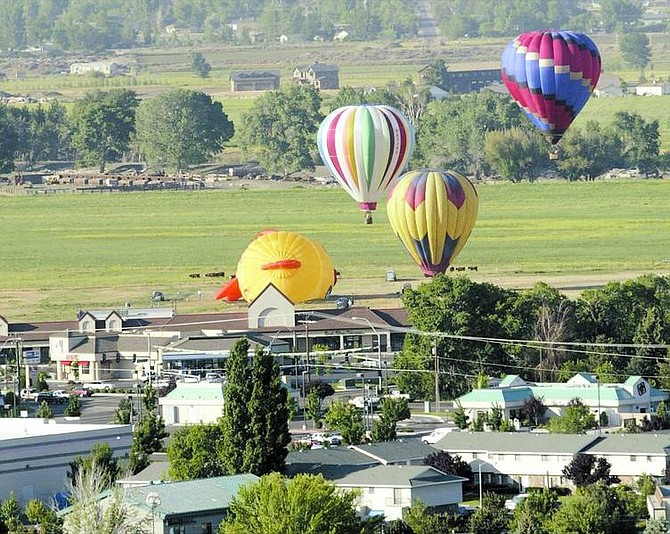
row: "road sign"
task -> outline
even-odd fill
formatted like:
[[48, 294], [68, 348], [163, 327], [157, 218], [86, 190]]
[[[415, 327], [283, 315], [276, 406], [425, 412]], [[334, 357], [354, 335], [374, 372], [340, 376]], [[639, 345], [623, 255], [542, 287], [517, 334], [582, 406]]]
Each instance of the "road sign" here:
[[29, 350], [23, 350], [23, 363], [26, 365], [36, 365], [40, 363], [40, 349], [31, 349]]

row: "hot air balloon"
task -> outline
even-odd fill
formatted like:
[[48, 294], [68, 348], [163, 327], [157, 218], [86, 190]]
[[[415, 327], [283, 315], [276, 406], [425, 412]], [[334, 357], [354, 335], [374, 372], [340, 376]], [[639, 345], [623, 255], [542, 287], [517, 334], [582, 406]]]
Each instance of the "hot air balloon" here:
[[317, 135], [318, 149], [322, 159], [339, 183], [359, 204], [361, 210], [365, 212], [365, 223], [372, 223], [371, 212], [375, 210], [379, 200], [384, 198], [399, 175], [404, 171], [413, 150], [415, 141], [414, 129], [404, 115], [394, 108], [383, 105], [360, 105], [341, 107], [330, 113], [321, 124]]
[[215, 298], [231, 301], [241, 298], [248, 302], [252, 301], [271, 283], [295, 304], [315, 299], [325, 298], [331, 290], [336, 281], [336, 274], [330, 257], [323, 246], [299, 234], [291, 232], [270, 230], [259, 233], [243, 253], [238, 262], [236, 276], [222, 287]]
[[388, 217], [392, 228], [407, 250], [426, 276], [432, 276], [445, 271], [464, 246], [474, 226], [478, 210], [478, 195], [473, 185], [467, 178], [454, 171], [419, 170], [402, 175], [390, 194], [387, 204]]
[[520, 35], [507, 45], [502, 54], [502, 79], [510, 94], [534, 124], [545, 136], [552, 146], [558, 143], [567, 129], [588, 100], [599, 79], [601, 72], [601, 58], [598, 49], [591, 39], [582, 33], [567, 31], [532, 31]]

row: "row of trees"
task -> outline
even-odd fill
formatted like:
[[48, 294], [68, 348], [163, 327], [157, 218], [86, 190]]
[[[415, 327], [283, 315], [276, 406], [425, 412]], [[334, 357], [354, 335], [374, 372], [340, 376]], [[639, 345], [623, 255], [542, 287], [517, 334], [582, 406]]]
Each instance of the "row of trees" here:
[[556, 170], [569, 180], [591, 179], [611, 168], [637, 168], [647, 176], [669, 166], [667, 156], [660, 154], [659, 125], [657, 120], [648, 122], [636, 114], [618, 112], [611, 126], [590, 122], [583, 131], [572, 127], [562, 142], [563, 155], [555, 169], [547, 156], [548, 146], [513, 102], [507, 97], [484, 92], [431, 101], [428, 93], [408, 80], [392, 88], [368, 93], [360, 89], [344, 88], [328, 103], [311, 87], [293, 85], [258, 97], [250, 111], [244, 114], [238, 128], [229, 120], [221, 104], [203, 92], [179, 89], [140, 101], [134, 91], [123, 89], [90, 93], [75, 103], [70, 114], [58, 102], [32, 109], [0, 106], [0, 172], [12, 171], [16, 159], [29, 162], [76, 159], [80, 164], [98, 166], [104, 171], [106, 163], [128, 159], [140, 159], [159, 166], [179, 170], [211, 160], [233, 136], [250, 157], [257, 158], [268, 171], [285, 175], [311, 168], [320, 162], [316, 147], [316, 133], [324, 115], [321, 110], [354, 104], [387, 104], [402, 110], [413, 123], [417, 132], [417, 144], [411, 163], [413, 167], [447, 167], [478, 177], [497, 175], [513, 181], [532, 180], [550, 170]]
[[438, 359], [440, 372], [440, 390], [443, 398], [455, 398], [468, 391], [474, 378], [481, 374], [500, 376], [512, 373], [533, 380], [566, 380], [578, 372], [595, 372], [602, 382], [619, 382], [631, 375], [643, 376], [659, 387], [670, 388], [670, 356], [666, 347], [670, 344], [670, 278], [663, 276], [648, 275], [624, 282], [610, 282], [601, 288], [585, 290], [577, 300], [571, 300], [557, 290], [541, 282], [528, 290], [514, 291], [486, 283], [476, 283], [466, 278], [438, 275], [430, 282], [404, 293], [403, 302], [414, 327], [431, 335], [407, 334], [403, 349], [394, 362], [394, 369], [405, 369], [396, 376], [398, 386], [416, 398], [432, 399], [435, 389], [433, 372]]

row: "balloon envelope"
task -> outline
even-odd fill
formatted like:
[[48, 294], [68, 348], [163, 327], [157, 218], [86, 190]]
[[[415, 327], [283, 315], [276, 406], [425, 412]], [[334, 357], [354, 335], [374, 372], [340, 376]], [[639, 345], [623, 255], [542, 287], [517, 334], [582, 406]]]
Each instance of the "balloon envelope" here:
[[295, 304], [314, 299], [325, 298], [335, 284], [335, 272], [330, 256], [321, 245], [297, 233], [282, 231], [270, 231], [259, 236], [251, 242], [240, 258], [238, 263], [236, 275], [242, 297], [247, 303], [252, 301], [271, 283]]
[[317, 136], [318, 149], [324, 163], [343, 188], [359, 203], [361, 210], [368, 211], [375, 210], [378, 201], [386, 196], [387, 192], [406, 167], [414, 147], [415, 139], [414, 129], [404, 115], [392, 107], [381, 105], [343, 106], [330, 113], [321, 124]]
[[601, 58], [598, 49], [591, 39], [582, 33], [567, 31], [534, 31], [521, 34], [506, 46], [502, 55], [502, 68], [501, 73], [503, 81], [513, 99], [518, 103], [532, 122], [547, 138], [552, 145], [558, 143], [566, 130], [586, 103], [597, 83], [601, 73]]
[[391, 192], [387, 204], [388, 217], [394, 231], [416, 263], [420, 266], [426, 277], [445, 271], [464, 246], [474, 226], [478, 210], [478, 195], [472, 183], [465, 177], [453, 171], [440, 171], [422, 170], [409, 172], [402, 176]]

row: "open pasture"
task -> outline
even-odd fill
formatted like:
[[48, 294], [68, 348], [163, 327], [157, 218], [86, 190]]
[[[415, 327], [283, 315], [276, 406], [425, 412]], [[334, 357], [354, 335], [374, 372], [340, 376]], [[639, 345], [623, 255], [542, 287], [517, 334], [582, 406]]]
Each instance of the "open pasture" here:
[[[22, 197], [0, 197], [0, 223], [2, 227], [0, 266], [0, 314], [11, 319], [64, 319], [73, 317], [77, 308], [119, 306], [128, 301], [137, 306], [148, 306], [151, 290], [162, 290], [183, 311], [214, 311], [225, 305], [211, 301], [224, 279], [204, 277], [207, 272], [234, 273], [238, 258], [256, 232], [269, 228], [298, 231], [324, 244], [342, 275], [334, 293], [356, 296], [358, 302], [374, 301], [379, 297], [388, 297], [397, 305], [395, 293], [405, 281], [420, 283], [422, 276], [390, 229], [383, 204], [375, 215], [375, 224], [366, 226], [356, 205], [340, 187], [290, 187], [262, 189], [251, 183], [246, 190], [238, 187], [219, 191], [35, 195]], [[670, 219], [668, 215], [670, 179], [579, 183], [545, 182], [530, 184], [479, 184], [480, 214], [473, 234], [455, 264], [477, 266], [477, 272], [465, 272], [474, 279], [514, 287], [527, 287], [540, 280], [555, 285], [597, 286], [607, 280], [653, 272], [670, 273]], [[388, 268], [395, 268], [399, 281], [392, 283], [383, 281]]]

